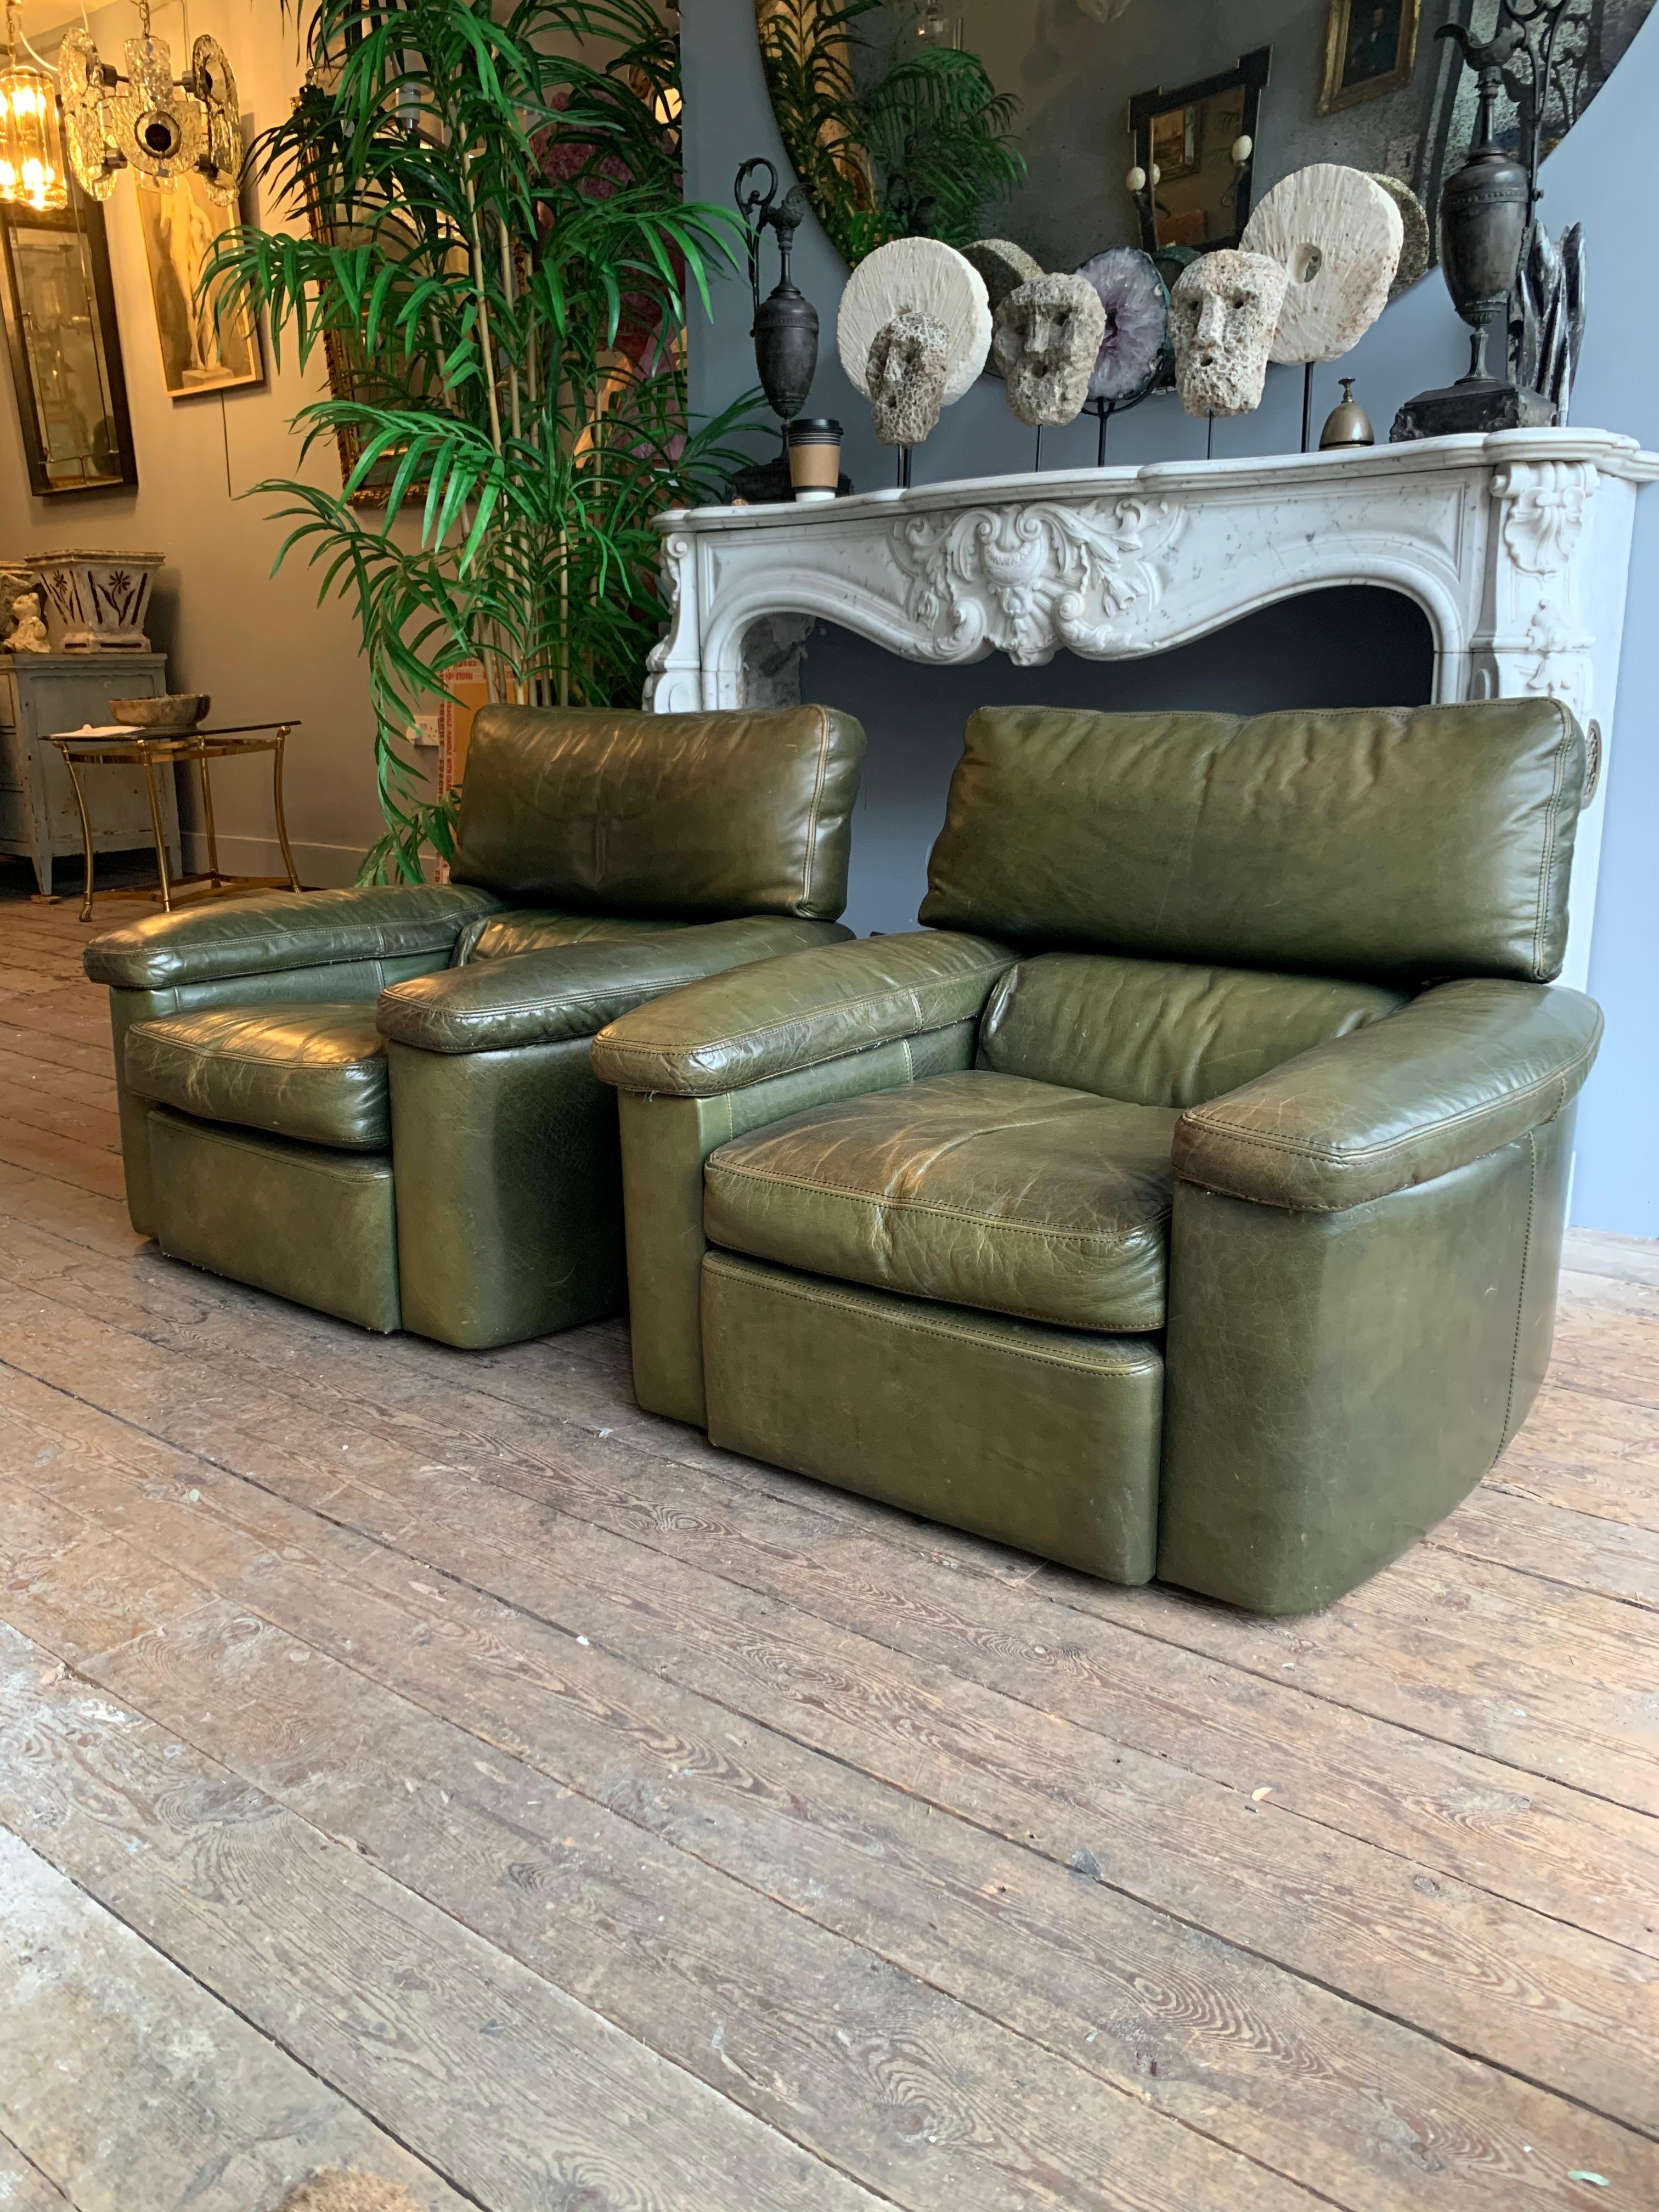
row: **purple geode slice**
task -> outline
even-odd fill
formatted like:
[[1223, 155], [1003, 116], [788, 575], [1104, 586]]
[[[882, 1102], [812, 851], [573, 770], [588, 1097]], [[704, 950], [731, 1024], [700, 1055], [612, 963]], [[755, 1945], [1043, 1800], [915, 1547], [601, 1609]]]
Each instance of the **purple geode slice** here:
[[1169, 295], [1164, 280], [1150, 256], [1136, 247], [1107, 249], [1087, 260], [1077, 272], [1095, 289], [1106, 312], [1106, 331], [1089, 384], [1089, 399], [1116, 404], [1140, 397], [1156, 376], [1168, 339]]

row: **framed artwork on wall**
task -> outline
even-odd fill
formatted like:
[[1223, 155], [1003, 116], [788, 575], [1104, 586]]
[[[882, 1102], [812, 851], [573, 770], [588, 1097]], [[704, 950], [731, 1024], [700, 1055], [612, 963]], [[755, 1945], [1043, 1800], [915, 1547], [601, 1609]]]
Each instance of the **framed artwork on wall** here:
[[72, 186], [69, 206], [40, 211], [18, 204], [0, 204], [0, 301], [32, 491], [43, 495], [107, 489], [138, 482], [101, 208]]
[[156, 188], [141, 183], [134, 193], [145, 247], [166, 389], [173, 399], [262, 383], [264, 372], [258, 326], [245, 311], [217, 315], [213, 299], [198, 299], [197, 287], [206, 257], [219, 235], [238, 226], [239, 210], [219, 205], [210, 198], [203, 177], [184, 171], [171, 185]]
[[1325, 68], [1318, 112], [1323, 116], [1409, 86], [1413, 73], [1421, 0], [1329, 0]]

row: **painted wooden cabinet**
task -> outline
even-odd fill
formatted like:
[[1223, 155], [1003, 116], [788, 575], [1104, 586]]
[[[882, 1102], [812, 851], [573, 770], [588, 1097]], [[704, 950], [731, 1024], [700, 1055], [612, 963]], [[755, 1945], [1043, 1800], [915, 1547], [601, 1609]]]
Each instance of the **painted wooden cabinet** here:
[[[0, 653], [0, 853], [20, 854], [32, 860], [41, 894], [51, 894], [54, 857], [82, 854], [82, 827], [68, 774], [58, 750], [46, 742], [48, 733], [112, 723], [111, 697], [155, 696], [166, 690], [166, 660], [159, 653], [83, 653], [15, 655]], [[82, 776], [96, 853], [154, 848], [152, 824], [142, 769], [104, 767], [86, 769]], [[157, 772], [170, 867], [180, 872], [179, 836], [174, 773], [170, 765]]]

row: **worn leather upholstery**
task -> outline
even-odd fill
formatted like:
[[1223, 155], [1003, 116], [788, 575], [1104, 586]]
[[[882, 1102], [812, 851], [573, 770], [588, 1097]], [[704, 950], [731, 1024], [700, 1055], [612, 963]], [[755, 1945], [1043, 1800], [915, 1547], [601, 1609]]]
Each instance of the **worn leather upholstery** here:
[[1595, 1056], [1600, 1017], [1578, 994], [1546, 988], [1560, 963], [1583, 738], [1553, 701], [1458, 708], [1257, 719], [1001, 712], [975, 716], [930, 868], [927, 933], [761, 963], [622, 1015], [594, 1042], [595, 1070], [619, 1089], [637, 1388], [647, 1407], [706, 1422], [714, 1441], [1126, 1582], [1148, 1575], [1273, 1613], [1324, 1604], [1396, 1556], [1476, 1483], [1524, 1416], [1548, 1358], [1576, 1094]]
[[1480, 705], [1271, 714], [1250, 719], [1198, 713], [1109, 714], [1046, 708], [986, 708], [971, 718], [920, 915], [924, 923], [1017, 941], [1253, 968], [1396, 980], [1407, 986], [1458, 975], [1548, 981], [1559, 972], [1565, 942], [1571, 856], [1584, 781], [1584, 745], [1571, 713], [1555, 700], [1521, 699]]
[[621, 1310], [626, 1297], [617, 1102], [590, 1068], [589, 1040], [600, 1023], [665, 989], [750, 961], [836, 941], [862, 739], [857, 723], [819, 711], [682, 717], [500, 708], [480, 715], [473, 729], [454, 883], [265, 897], [155, 917], [94, 942], [88, 973], [110, 984], [130, 1212], [170, 1253], [380, 1330], [409, 1327], [462, 1347], [500, 1344]]
[[1150, 1107], [1186, 1108], [1203, 1103], [1266, 1073], [1289, 1059], [1393, 1012], [1406, 1002], [1402, 994], [1373, 985], [1190, 964], [1057, 953], [1024, 961], [1004, 975], [985, 1011], [979, 1051], [984, 1066]]
[[149, 1110], [148, 1138], [155, 1174], [157, 1241], [168, 1255], [384, 1334], [401, 1326], [392, 1159], [385, 1155], [295, 1142], [238, 1127], [211, 1123], [155, 1105]]
[[83, 962], [89, 979], [117, 988], [156, 990], [235, 977], [287, 973], [321, 966], [428, 956], [448, 957], [465, 924], [493, 913], [500, 903], [489, 891], [453, 884], [364, 888], [255, 897], [159, 914], [105, 933], [87, 946]]
[[1146, 1583], [1155, 1571], [1163, 1361], [1157, 1338], [1082, 1334], [832, 1281], [714, 1251], [702, 1268], [703, 1335], [720, 1354], [708, 1366], [708, 1433], [714, 1443], [1123, 1583]]
[[385, 1152], [391, 1142], [386, 1054], [372, 1001], [353, 1005], [305, 1002], [208, 1009], [136, 1024], [126, 1035], [125, 1069], [128, 1085], [137, 1095], [206, 1121], [239, 1124], [313, 1144]]
[[1577, 1095], [1595, 1057], [1603, 1024], [1596, 1004], [1576, 991], [1466, 979], [1427, 991], [1383, 1024], [1314, 1050], [1182, 1117], [1174, 1142], [1176, 1166], [1186, 1180], [1244, 1198], [1297, 1211], [1334, 1211], [1436, 1178], [1499, 1148], [1556, 1114]]
[[1154, 1331], [1164, 1324], [1174, 1109], [1135, 1105], [1004, 1073], [951, 1073], [816, 1109], [720, 1146], [707, 1161], [705, 1225], [711, 1243], [833, 1278], [1098, 1333]]
[[847, 939], [851, 933], [836, 923], [763, 915], [627, 939], [590, 937], [565, 945], [524, 951], [511, 958], [475, 957], [467, 964], [391, 988], [381, 997], [379, 1016], [382, 1033], [398, 1042], [433, 1053], [470, 1053], [592, 1037], [601, 1024], [658, 994], [744, 963]]
[[850, 812], [857, 793], [864, 732], [854, 720], [817, 706], [779, 712], [673, 714], [488, 707], [474, 720], [452, 875], [455, 883], [483, 886], [510, 902], [617, 914], [718, 918], [765, 912], [834, 921], [845, 905]]
[[668, 994], [647, 1015], [609, 1023], [595, 1037], [595, 1073], [620, 1088], [687, 1097], [713, 1096], [876, 1045], [950, 1026], [980, 1014], [994, 983], [1013, 962], [1006, 948], [981, 939], [930, 933], [878, 938], [732, 974], [692, 994]]

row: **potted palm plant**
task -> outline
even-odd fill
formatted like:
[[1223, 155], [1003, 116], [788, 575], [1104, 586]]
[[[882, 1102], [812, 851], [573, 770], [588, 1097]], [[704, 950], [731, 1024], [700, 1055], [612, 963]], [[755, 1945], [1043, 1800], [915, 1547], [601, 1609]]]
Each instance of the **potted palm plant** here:
[[308, 80], [291, 114], [258, 140], [251, 157], [295, 228], [234, 229], [219, 242], [202, 280], [224, 314], [240, 304], [269, 315], [274, 350], [290, 341], [302, 365], [325, 348], [331, 389], [295, 418], [306, 448], [337, 441], [345, 461], [340, 489], [298, 477], [264, 483], [289, 526], [276, 560], [301, 552], [319, 572], [320, 595], [349, 594], [360, 623], [375, 723], [378, 789], [388, 830], [365, 860], [365, 876], [418, 877], [428, 853], [451, 857], [456, 793], [431, 795], [408, 750], [415, 715], [461, 662], [482, 660], [492, 700], [585, 705], [635, 703], [661, 617], [652, 518], [665, 507], [707, 500], [744, 453], [731, 442], [750, 419], [749, 401], [696, 427], [687, 422], [684, 336], [687, 291], [706, 299], [708, 270], [729, 258], [730, 219], [720, 209], [681, 204], [677, 43], [646, 0], [319, 0], [307, 29]]

